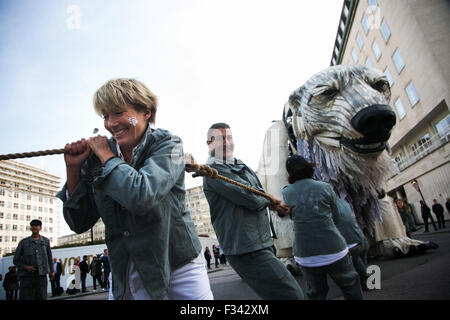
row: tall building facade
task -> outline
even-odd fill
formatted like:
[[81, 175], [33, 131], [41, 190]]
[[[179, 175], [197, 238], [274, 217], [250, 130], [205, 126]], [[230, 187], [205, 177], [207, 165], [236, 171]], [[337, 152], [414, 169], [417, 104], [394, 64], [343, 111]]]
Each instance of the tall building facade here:
[[387, 181], [387, 191], [393, 198], [405, 198], [413, 206], [416, 217], [421, 222], [419, 201], [423, 198], [411, 183], [417, 181], [426, 203], [431, 207], [432, 199], [437, 199], [442, 205], [450, 195], [450, 144], [448, 144], [450, 137], [449, 93], [450, 63], [449, 55], [450, 47], [450, 2], [446, 0], [394, 0], [345, 0], [343, 6], [334, 48], [330, 65], [345, 64], [358, 64], [376, 68], [384, 72], [390, 85], [392, 94], [390, 104], [396, 113], [397, 122], [389, 141], [399, 172]]
[[209, 205], [203, 191], [202, 185], [197, 187], [191, 188], [186, 190], [186, 206], [190, 211], [192, 219], [196, 227], [198, 235], [203, 236], [201, 235], [207, 236], [213, 238], [217, 238], [211, 222], [210, 216]]
[[31, 235], [29, 222], [36, 218], [43, 222], [41, 234], [50, 239], [52, 247], [57, 245], [57, 240], [59, 221], [62, 210], [62, 202], [55, 196], [60, 187], [60, 178], [45, 171], [23, 163], [11, 160], [0, 161], [0, 256], [14, 252], [20, 240]]

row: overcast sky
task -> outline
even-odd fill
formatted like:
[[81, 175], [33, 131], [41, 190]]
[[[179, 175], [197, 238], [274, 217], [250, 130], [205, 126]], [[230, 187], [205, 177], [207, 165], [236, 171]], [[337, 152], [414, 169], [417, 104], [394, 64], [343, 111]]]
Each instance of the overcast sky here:
[[[38, 0], [0, 0], [0, 154], [61, 148], [67, 143], [90, 136], [94, 128], [99, 128], [101, 134], [110, 136], [103, 127], [103, 120], [93, 111], [92, 102], [93, 93], [110, 78], [131, 77], [142, 81], [158, 96], [159, 106], [156, 118], [156, 127], [167, 129], [183, 138], [185, 152], [192, 153], [198, 162], [203, 163], [207, 160], [206, 131], [213, 122], [227, 122], [231, 127], [236, 145], [234, 154], [256, 170], [262, 150], [264, 134], [273, 121], [281, 118], [283, 106], [291, 92], [301, 85], [313, 74], [329, 66], [343, 1], [331, 0], [226, 0], [149, 0], [145, 1], [113, 0], [80, 1]], [[65, 168], [62, 154], [21, 160], [65, 179]], [[203, 180], [186, 176], [186, 188], [200, 185]], [[71, 233], [62, 218], [60, 235]]]

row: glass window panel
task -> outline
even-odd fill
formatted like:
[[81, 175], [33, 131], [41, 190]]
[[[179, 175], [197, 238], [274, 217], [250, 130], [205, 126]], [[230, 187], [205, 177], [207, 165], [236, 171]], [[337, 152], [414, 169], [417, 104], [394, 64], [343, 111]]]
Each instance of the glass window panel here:
[[411, 80], [407, 86], [406, 86], [405, 90], [409, 99], [411, 106], [415, 106], [420, 99], [419, 98], [418, 94], [412, 81]]
[[372, 49], [376, 58], [377, 62], [381, 56], [381, 51], [375, 39], [372, 44]]
[[399, 74], [402, 71], [405, 65], [401, 55], [398, 48], [397, 48], [394, 53], [393, 56], [393, 61], [396, 68]]
[[385, 42], [386, 42], [386, 44], [389, 39], [391, 34], [390, 30], [388, 26], [385, 18], [383, 18], [383, 19], [380, 26], [380, 31]]
[[404, 108], [399, 96], [395, 102], [394, 104], [397, 111], [397, 114], [400, 120], [403, 119], [406, 114]]

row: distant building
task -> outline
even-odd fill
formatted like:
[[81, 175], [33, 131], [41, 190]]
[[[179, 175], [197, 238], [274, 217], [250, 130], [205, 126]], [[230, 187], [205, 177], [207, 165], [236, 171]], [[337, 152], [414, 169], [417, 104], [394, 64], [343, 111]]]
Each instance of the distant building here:
[[97, 222], [93, 227], [91, 233], [91, 230], [78, 234], [75, 233], [59, 237], [58, 240], [58, 245], [61, 246], [75, 244], [88, 244], [92, 242], [100, 241], [105, 240], [105, 226], [100, 217], [100, 219]]
[[29, 222], [36, 218], [43, 222], [41, 234], [50, 239], [52, 246], [56, 246], [59, 224], [59, 217], [62, 211], [62, 202], [55, 196], [60, 187], [60, 178], [45, 171], [23, 163], [11, 160], [0, 161], [0, 256], [14, 252], [20, 240], [31, 235]]
[[186, 196], [186, 206], [190, 211], [192, 219], [197, 229], [197, 233], [200, 235], [206, 235], [212, 238], [217, 238], [211, 222], [210, 216], [209, 205], [203, 191], [203, 186], [199, 186], [193, 188], [187, 189]]
[[421, 221], [419, 201], [421, 197], [412, 184], [412, 180], [417, 180], [427, 204], [431, 205], [434, 198], [443, 204], [450, 195], [450, 143], [450, 117], [449, 112], [450, 90], [450, 62], [449, 58], [450, 40], [450, 6], [448, 0], [419, 0], [415, 1], [403, 0], [345, 0], [343, 6], [330, 65], [345, 64], [358, 64], [376, 68], [384, 72], [390, 84], [392, 95], [390, 103], [397, 115], [397, 123], [393, 131], [389, 142], [400, 173], [387, 180], [387, 191], [391, 196], [405, 198], [414, 206], [416, 215]]

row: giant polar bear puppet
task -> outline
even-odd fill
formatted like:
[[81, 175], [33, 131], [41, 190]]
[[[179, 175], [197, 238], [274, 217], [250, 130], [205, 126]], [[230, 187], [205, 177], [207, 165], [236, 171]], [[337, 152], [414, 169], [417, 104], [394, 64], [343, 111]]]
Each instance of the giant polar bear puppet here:
[[[266, 133], [262, 154], [257, 172], [266, 191], [281, 198], [281, 189], [288, 184], [285, 162], [289, 154], [298, 154], [315, 163], [315, 178], [330, 183], [338, 196], [349, 202], [361, 227], [368, 238], [373, 255], [392, 255], [399, 256], [411, 254], [438, 247], [433, 243], [426, 243], [406, 237], [405, 228], [392, 200], [388, 196], [379, 199], [386, 180], [398, 172], [395, 163], [389, 155], [388, 139], [396, 122], [395, 114], [389, 105], [391, 93], [385, 74], [378, 70], [357, 65], [341, 65], [328, 68], [314, 75], [303, 85], [292, 93], [284, 107], [283, 120], [275, 121]], [[293, 224], [289, 217], [282, 218], [272, 212], [277, 238], [275, 242], [278, 257], [284, 260], [289, 269], [296, 268], [292, 258]]]

